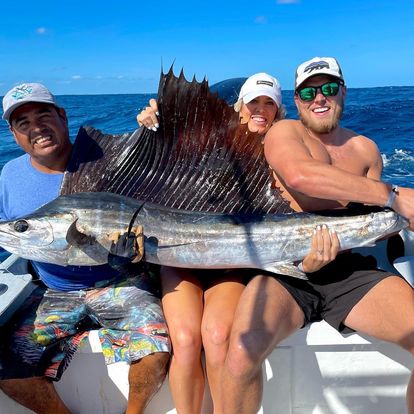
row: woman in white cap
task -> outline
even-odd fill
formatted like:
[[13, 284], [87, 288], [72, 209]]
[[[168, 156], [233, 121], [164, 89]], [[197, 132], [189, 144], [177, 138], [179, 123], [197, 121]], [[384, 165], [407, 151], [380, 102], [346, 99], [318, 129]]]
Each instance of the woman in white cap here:
[[[173, 348], [173, 353], [169, 373], [170, 387], [177, 412], [181, 414], [200, 412], [204, 393], [204, 374], [201, 362], [201, 349], [204, 348], [208, 381], [213, 402], [215, 414], [223, 413], [219, 390], [221, 371], [228, 348], [228, 341], [235, 310], [245, 284], [240, 271], [223, 271], [219, 270], [199, 271], [166, 267], [161, 268], [162, 291], [162, 303], [169, 330]], [[278, 80], [266, 73], [258, 73], [248, 78], [241, 88], [238, 101], [234, 105], [235, 111], [239, 113], [241, 122], [247, 124], [249, 130], [264, 136], [273, 123], [285, 117], [285, 109], [282, 103], [281, 90]], [[137, 116], [138, 123], [154, 130], [158, 129], [157, 108], [157, 101], [152, 99], [149, 106]]]
[[265, 73], [258, 73], [249, 77], [241, 87], [238, 100], [234, 105], [235, 112], [239, 112], [241, 123], [247, 123], [248, 129], [252, 132], [256, 132], [264, 136], [272, 124], [277, 121], [284, 118], [286, 113], [285, 109], [282, 103], [281, 89], [277, 79]]

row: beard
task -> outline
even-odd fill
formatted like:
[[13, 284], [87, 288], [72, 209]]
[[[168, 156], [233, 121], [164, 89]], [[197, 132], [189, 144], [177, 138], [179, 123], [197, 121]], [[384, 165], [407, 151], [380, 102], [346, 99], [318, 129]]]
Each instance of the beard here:
[[343, 97], [339, 103], [335, 107], [335, 109], [331, 119], [322, 121], [313, 119], [312, 117], [308, 116], [308, 114], [299, 112], [299, 116], [301, 121], [306, 128], [315, 133], [320, 134], [327, 134], [331, 132], [337, 128], [342, 117], [343, 112], [344, 108], [344, 100]]

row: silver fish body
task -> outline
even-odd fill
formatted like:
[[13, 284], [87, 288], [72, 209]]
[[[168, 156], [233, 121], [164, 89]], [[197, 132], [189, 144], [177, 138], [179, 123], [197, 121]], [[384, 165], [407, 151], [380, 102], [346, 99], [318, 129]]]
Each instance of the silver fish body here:
[[28, 216], [14, 220], [0, 222], [0, 245], [6, 250], [27, 259], [61, 265], [95, 265], [107, 263], [108, 253], [112, 241], [109, 237], [115, 230], [123, 231], [127, 228], [136, 209], [142, 204], [136, 200], [108, 193], [79, 193], [68, 196], [62, 196], [43, 206]]
[[7, 250], [28, 259], [64, 265], [95, 265], [107, 263], [112, 233], [125, 231], [135, 211], [139, 210], [134, 224], [143, 225], [145, 238], [145, 260], [152, 263], [178, 267], [197, 268], [256, 268], [298, 277], [305, 277], [292, 263], [302, 259], [309, 251], [312, 234], [316, 226], [324, 224], [337, 232], [342, 250], [365, 246], [374, 245], [376, 240], [397, 232], [408, 225], [407, 220], [391, 210], [383, 210], [357, 215], [325, 215], [305, 213], [282, 215], [248, 215], [193, 212], [168, 208], [109, 193], [77, 193], [59, 198], [44, 206], [31, 215], [22, 219], [0, 223], [0, 245]]

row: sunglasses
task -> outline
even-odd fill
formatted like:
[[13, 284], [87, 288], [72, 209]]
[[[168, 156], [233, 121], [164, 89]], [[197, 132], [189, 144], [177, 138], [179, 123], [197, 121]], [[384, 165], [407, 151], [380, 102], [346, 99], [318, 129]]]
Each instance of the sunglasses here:
[[308, 102], [314, 100], [319, 90], [325, 97], [337, 96], [340, 86], [344, 86], [344, 83], [340, 81], [331, 81], [317, 87], [311, 86], [301, 88], [296, 91], [296, 93], [302, 101]]

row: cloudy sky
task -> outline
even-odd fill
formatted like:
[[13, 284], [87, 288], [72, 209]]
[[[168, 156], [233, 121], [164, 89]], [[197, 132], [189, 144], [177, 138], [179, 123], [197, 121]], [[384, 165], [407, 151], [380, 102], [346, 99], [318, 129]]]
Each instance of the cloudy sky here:
[[18, 82], [41, 81], [57, 94], [143, 93], [156, 91], [161, 67], [168, 69], [172, 63], [178, 72], [182, 67], [188, 79], [195, 75], [200, 81], [205, 75], [211, 84], [227, 78], [245, 76], [261, 71], [269, 72], [279, 79], [284, 89], [292, 89], [295, 67], [303, 61], [316, 56], [335, 56], [341, 63], [348, 85], [354, 87], [414, 85], [414, 23], [414, 2], [410, 0], [268, 0], [174, 1], [106, 0], [64, 0], [59, 2], [50, 0], [22, 0], [2, 3], [2, 24], [0, 28], [0, 96]]

